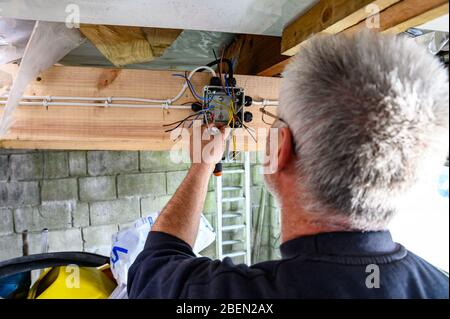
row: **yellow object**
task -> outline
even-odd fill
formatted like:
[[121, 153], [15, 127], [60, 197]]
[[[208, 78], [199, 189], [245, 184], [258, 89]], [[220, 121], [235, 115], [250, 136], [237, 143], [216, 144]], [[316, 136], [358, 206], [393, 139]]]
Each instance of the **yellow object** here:
[[109, 276], [105, 274], [103, 270], [91, 267], [81, 267], [74, 265], [56, 267], [46, 269], [29, 291], [28, 299], [107, 299], [116, 286], [116, 284]]

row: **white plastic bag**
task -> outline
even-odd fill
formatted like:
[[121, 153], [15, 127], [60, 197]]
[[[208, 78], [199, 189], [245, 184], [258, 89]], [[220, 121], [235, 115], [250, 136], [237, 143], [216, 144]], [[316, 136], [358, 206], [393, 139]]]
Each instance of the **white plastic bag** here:
[[[111, 270], [119, 286], [127, 284], [127, 277], [128, 271], [138, 255], [143, 249], [148, 235], [159, 213], [158, 211], [138, 220], [129, 228], [120, 231], [112, 236], [112, 247], [110, 259], [111, 266]], [[210, 245], [215, 239], [215, 234], [212, 227], [206, 218], [202, 214], [196, 241], [194, 245], [193, 250], [196, 254]]]

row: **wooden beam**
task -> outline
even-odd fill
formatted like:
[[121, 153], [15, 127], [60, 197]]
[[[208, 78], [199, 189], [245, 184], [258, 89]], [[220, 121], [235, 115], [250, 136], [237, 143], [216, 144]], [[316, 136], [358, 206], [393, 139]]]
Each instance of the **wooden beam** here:
[[304, 14], [294, 21], [283, 30], [281, 48], [282, 54], [291, 56], [295, 54], [299, 51], [301, 43], [308, 39], [311, 36], [322, 31], [363, 8], [367, 5], [373, 2], [373, 0], [320, 0], [319, 2]]
[[376, 0], [360, 9], [354, 12], [341, 20], [338, 21], [322, 31], [321, 33], [328, 34], [336, 34], [341, 32], [380, 12], [389, 7], [402, 0]]
[[150, 28], [141, 28], [147, 40], [150, 44], [152, 51], [154, 57], [158, 57], [162, 56], [166, 49], [176, 40], [183, 30], [177, 29], [172, 29]]
[[[9, 132], [0, 143], [0, 147], [11, 148], [74, 149], [135, 150], [169, 150], [175, 144], [170, 138], [170, 133], [165, 133], [162, 125], [179, 120], [192, 113], [191, 110], [126, 108], [105, 107], [101, 102], [98, 107], [76, 106], [19, 106], [14, 113], [14, 122]], [[56, 66], [44, 72], [26, 88], [25, 96], [39, 96], [128, 97], [167, 99], [177, 95], [184, 81], [180, 78], [173, 77], [171, 71], [159, 71], [81, 67], [68, 67]], [[247, 94], [256, 100], [265, 99], [278, 100], [279, 79], [275, 78], [236, 75], [237, 83], [245, 88]], [[267, 127], [262, 121], [258, 106], [254, 105], [245, 109], [252, 112], [254, 116], [249, 126], [255, 129]], [[196, 74], [193, 78], [194, 85], [199, 89], [209, 82], [210, 74], [205, 72]], [[9, 65], [0, 67], [0, 71], [9, 72], [14, 79], [17, 66]], [[176, 104], [192, 101], [192, 97], [188, 90]], [[237, 149], [254, 149], [255, 145], [244, 143]], [[271, 108], [271, 112], [276, 112], [276, 108]], [[4, 107], [0, 106], [0, 115]], [[257, 141], [263, 143], [264, 139]]]
[[[421, 0], [404, 0], [380, 12], [380, 27], [374, 30], [386, 33], [397, 34], [405, 31], [409, 28], [414, 27], [434, 19], [447, 13], [449, 9], [448, 0], [429, 0], [425, 1]], [[365, 21], [363, 21], [344, 31], [347, 34], [352, 34], [366, 27]]]
[[[303, 44], [307, 42], [308, 38], [314, 34], [313, 29], [322, 34], [335, 34], [343, 32], [346, 34], [351, 34], [362, 28], [366, 27], [366, 19], [376, 14], [371, 8], [378, 8], [380, 12], [380, 27], [377, 31], [396, 34], [403, 32], [409, 28], [422, 24], [445, 14], [448, 13], [449, 7], [447, 0], [431, 0], [427, 1], [415, 0], [377, 0], [369, 3], [374, 6], [370, 8], [366, 6], [359, 9], [325, 28], [323, 22], [308, 28], [308, 26], [313, 20], [313, 14], [323, 13], [317, 19], [324, 16], [326, 11], [336, 12], [337, 9], [331, 9], [325, 5], [327, 1], [322, 1], [284, 30], [282, 41], [282, 45], [290, 42], [285, 38], [294, 31], [294, 27], [301, 28], [301, 22], [307, 24], [301, 33], [296, 34], [297, 44], [293, 46], [287, 51], [282, 54], [292, 54], [298, 51]], [[290, 58], [277, 62], [263, 71], [261, 71], [256, 75], [265, 76], [277, 76], [283, 71], [285, 66], [290, 62]], [[340, 8], [339, 1], [333, 3], [336, 8]], [[276, 56], [278, 53], [271, 53]]]
[[[278, 76], [283, 72], [284, 68], [290, 61], [289, 57], [281, 54], [281, 38], [277, 37], [270, 37], [247, 35], [239, 35], [227, 50], [227, 56], [238, 56], [237, 63], [237, 73], [246, 74], [254, 74], [262, 76]], [[370, 3], [373, 7], [369, 8], [363, 7], [350, 14], [342, 19], [337, 21], [326, 28], [320, 29], [319, 33], [330, 34], [336, 34], [362, 21], [375, 13], [374, 10], [376, 8], [380, 11], [400, 1], [401, 0], [377, 0]]]
[[165, 50], [178, 36], [182, 30], [134, 27], [122, 26], [92, 25], [85, 24], [81, 24], [80, 30], [97, 48], [107, 59], [116, 66], [120, 67], [128, 64], [149, 62], [155, 58], [161, 56]]
[[423, 12], [404, 21], [388, 29], [384, 30], [385, 33], [393, 33], [395, 34], [403, 32], [410, 28], [418, 26], [446, 14], [448, 14], [449, 10], [449, 3], [445, 1], [445, 3], [441, 5], [431, 9]]
[[275, 77], [281, 76], [282, 73], [287, 64], [291, 61], [291, 57], [288, 57], [282, 61], [271, 66], [262, 71], [261, 71], [256, 75], [260, 76], [264, 76]]
[[235, 74], [253, 75], [274, 76], [282, 72], [269, 71], [270, 69], [288, 59], [288, 57], [281, 55], [281, 37], [254, 35], [244, 34], [246, 35], [238, 35], [232, 43], [227, 49], [224, 56], [235, 61]]

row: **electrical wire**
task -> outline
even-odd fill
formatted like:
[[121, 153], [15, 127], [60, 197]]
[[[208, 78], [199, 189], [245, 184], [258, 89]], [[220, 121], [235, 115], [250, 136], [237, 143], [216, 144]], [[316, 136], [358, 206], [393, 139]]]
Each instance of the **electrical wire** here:
[[185, 75], [179, 74], [172, 74], [172, 76], [174, 76], [181, 77], [185, 79], [192, 94], [195, 98], [201, 101], [205, 101], [207, 102], [211, 101], [212, 97], [211, 97], [208, 99], [205, 98], [201, 96], [196, 92], [195, 88], [192, 83]]
[[[190, 91], [192, 96], [195, 98], [195, 94], [193, 89], [192, 86], [190, 86], [188, 85]], [[185, 70], [184, 74], [187, 79], [188, 74], [187, 70], [186, 72]], [[202, 101], [196, 98], [196, 101], [202, 102]]]
[[260, 101], [252, 101], [252, 104], [264, 106], [278, 106], [279, 104], [279, 102], [277, 101], [275, 101], [264, 99]]
[[[172, 104], [181, 98], [188, 87], [191, 79], [196, 73], [205, 70], [211, 72], [213, 76], [217, 76], [215, 71], [209, 66], [200, 66], [191, 71], [186, 78], [186, 81], [176, 96], [172, 98], [164, 100], [165, 99], [152, 99], [128, 97], [106, 97], [102, 98], [94, 97], [84, 97], [62, 96], [25, 96], [21, 99], [36, 100], [43, 100], [41, 104], [46, 107], [55, 105], [66, 106], [99, 106], [99, 104], [93, 103], [82, 103], [84, 104], [73, 102], [53, 102], [56, 100], [63, 101], [67, 100], [82, 101], [99, 101], [104, 102], [106, 106], [117, 107], [141, 107], [155, 108], [159, 106], [155, 105], [146, 105], [124, 104], [118, 104], [113, 102], [118, 101], [123, 101], [144, 103], [157, 104], [161, 105], [158, 107], [170, 108], [181, 108], [177, 107], [173, 107]], [[36, 105], [36, 102], [20, 102], [19, 105]], [[6, 104], [6, 102], [0, 101], [0, 104]]]
[[[45, 99], [41, 102], [19, 102], [19, 106], [42, 106], [46, 107], [51, 106], [69, 106], [92, 107], [98, 107], [100, 106], [107, 107], [134, 108], [146, 108], [150, 109], [152, 108], [159, 109], [163, 108], [164, 109], [191, 109], [191, 106], [181, 105], [171, 105], [169, 106], [165, 104], [122, 104], [116, 103], [112, 104], [106, 103], [100, 104], [102, 103], [88, 103], [66, 102], [47, 102]], [[0, 101], [0, 104], [6, 105], [7, 101]]]
[[203, 115], [204, 114], [208, 111], [214, 107], [211, 107], [207, 108], [189, 115], [183, 119], [181, 120], [166, 124], [161, 125], [164, 127], [166, 127], [171, 126], [177, 124], [176, 126], [165, 131], [165, 132], [169, 132], [174, 130], [186, 122], [186, 121], [195, 116], [196, 116], [197, 119], [199, 115]]
[[[190, 106], [183, 105], [170, 105], [166, 103], [154, 102], [148, 102], [151, 101], [157, 101], [149, 99], [128, 97], [92, 97], [58, 96], [23, 96], [22, 100], [43, 100], [40, 102], [31, 102], [23, 101], [19, 102], [19, 105], [24, 106], [81, 106], [94, 107], [99, 106], [131, 108], [159, 108], [186, 109], [190, 109]], [[273, 101], [264, 99], [260, 101], [253, 101], [253, 104], [265, 106], [278, 106], [278, 101]], [[156, 103], [154, 104], [126, 104], [112, 103], [115, 101], [124, 101], [148, 103]], [[97, 103], [89, 103], [67, 102], [55, 102], [58, 101], [66, 101], [64, 100], [75, 101], [93, 101], [102, 102], [105, 104]], [[0, 100], [0, 104], [4, 105], [8, 102]], [[9, 97], [5, 95], [0, 97], [6, 99]]]

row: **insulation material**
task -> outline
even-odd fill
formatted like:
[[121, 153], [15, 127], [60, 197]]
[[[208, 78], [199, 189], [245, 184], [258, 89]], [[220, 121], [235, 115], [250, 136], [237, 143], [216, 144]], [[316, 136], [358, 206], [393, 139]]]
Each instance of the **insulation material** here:
[[0, 123], [0, 137], [5, 135], [12, 123], [13, 113], [21, 99], [24, 92], [28, 84], [39, 74], [53, 65], [73, 49], [81, 44], [84, 39], [78, 30], [73, 28], [67, 28], [64, 23], [60, 23], [37, 21], [24, 52], [18, 73], [12, 86], [6, 106], [4, 110], [2, 119]]
[[449, 33], [445, 32], [433, 31], [429, 32], [414, 28], [409, 30], [409, 34], [413, 33], [411, 32], [423, 33], [413, 39], [419, 43], [428, 47], [429, 52], [435, 55], [442, 51], [449, 51]]
[[[205, 65], [215, 59], [213, 50], [219, 55], [221, 50], [234, 40], [235, 35], [231, 33], [225, 33], [205, 31], [184, 30], [169, 47], [167, 47], [161, 56], [150, 62], [144, 63], [126, 65], [125, 68], [140, 69], [167, 70], [167, 69], [176, 70], [191, 70], [200, 65]], [[88, 66], [103, 66], [112, 67], [112, 63], [105, 58], [91, 42], [87, 41], [63, 58], [60, 63], [64, 65], [79, 66], [79, 65]]]

